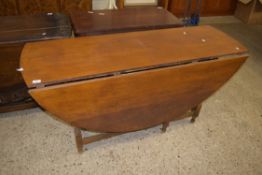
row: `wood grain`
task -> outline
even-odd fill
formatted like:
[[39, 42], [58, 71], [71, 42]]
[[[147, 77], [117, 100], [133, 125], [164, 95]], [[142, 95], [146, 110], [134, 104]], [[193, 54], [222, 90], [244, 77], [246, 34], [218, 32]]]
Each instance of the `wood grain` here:
[[[236, 8], [237, 0], [203, 0], [202, 3], [201, 12], [201, 16], [217, 16], [230, 15], [234, 14], [234, 12]], [[177, 16], [182, 17], [184, 16], [185, 9], [186, 7], [187, 1], [183, 0], [171, 0], [169, 4], [169, 8], [168, 8], [173, 14]], [[192, 14], [196, 9], [196, 1], [192, 1]]]
[[52, 41], [32, 43], [26, 45], [22, 53], [21, 60], [21, 66], [25, 68], [23, 75], [25, 81], [28, 87], [35, 87], [32, 81], [40, 78], [43, 85], [52, 83], [63, 82], [74, 79], [85, 78], [106, 73], [112, 73], [119, 71], [133, 69], [138, 69], [163, 64], [167, 64], [193, 60], [202, 58], [217, 57], [225, 55], [242, 53], [247, 51], [245, 47], [225, 34], [209, 26], [198, 26], [200, 27], [166, 29], [142, 32], [136, 32], [120, 34], [98, 36], [82, 37], [74, 39], [68, 39], [57, 41]]
[[[115, 33], [135, 31], [144, 30], [156, 29], [176, 27], [181, 27], [183, 23], [174, 16], [166, 10], [155, 7], [135, 7], [133, 8], [127, 8], [119, 10], [97, 10], [93, 11], [94, 13], [83, 12], [77, 11], [79, 12], [72, 12], [70, 15], [75, 35], [78, 36], [82, 36], [98, 34], [102, 34]], [[99, 15], [102, 13], [104, 15]]]
[[0, 16], [22, 15], [27, 15], [45, 13], [50, 13], [48, 12], [57, 13], [55, 12], [69, 13], [70, 11], [87, 10], [91, 10], [92, 8], [92, 0], [0, 0]]
[[0, 113], [10, 112], [15, 111], [27, 109], [37, 107], [37, 103], [32, 100], [27, 100], [29, 101], [22, 101], [18, 102], [5, 105], [0, 105]]
[[60, 3], [61, 8], [61, 12], [66, 13], [70, 14], [69, 13], [71, 12], [78, 11], [80, 10], [81, 11], [85, 11], [92, 10], [92, 0], [72, 0], [74, 1], [70, 0], [60, 0], [61, 4]]
[[1, 57], [0, 58], [1, 63], [0, 66], [0, 82], [1, 82], [0, 86], [0, 90], [7, 89], [18, 84], [20, 84], [20, 82], [23, 82], [23, 79], [20, 72], [17, 72], [16, 69], [19, 68], [19, 60], [20, 54], [23, 48], [24, 43], [21, 44], [14, 44], [0, 45], [0, 53]]
[[16, 15], [18, 14], [17, 3], [16, 5], [16, 0], [0, 0], [0, 16], [12, 15]]
[[53, 13], [58, 12], [59, 12], [59, 7], [58, 5], [59, 1], [57, 0], [17, 0], [19, 9], [18, 10], [20, 15], [24, 15], [44, 13], [53, 12]]
[[216, 15], [217, 16], [230, 15], [234, 14], [235, 8], [236, 10], [237, 0], [207, 0], [205, 1], [204, 1], [203, 5], [202, 9], [203, 8], [202, 14], [206, 16], [212, 16]]
[[122, 132], [133, 131], [150, 127], [169, 121], [179, 119], [186, 111], [199, 104], [217, 90], [236, 72], [246, 59], [246, 57], [238, 58], [227, 58], [209, 61], [193, 63], [190, 64], [134, 73], [99, 79], [90, 80], [74, 83], [70, 83], [44, 88], [29, 90], [32, 97], [45, 109], [66, 122], [71, 124], [76, 127], [94, 131], [105, 132]]

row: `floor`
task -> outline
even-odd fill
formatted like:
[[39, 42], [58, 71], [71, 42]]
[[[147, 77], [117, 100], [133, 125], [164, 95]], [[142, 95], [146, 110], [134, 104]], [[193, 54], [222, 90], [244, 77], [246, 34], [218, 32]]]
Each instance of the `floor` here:
[[208, 175], [213, 174], [222, 175], [262, 175], [262, 169], [262, 25], [244, 25], [240, 21], [225, 18], [216, 22], [213, 18], [203, 20], [204, 25], [209, 23], [236, 38], [249, 48], [251, 56], [242, 68], [226, 85], [204, 103], [200, 116], [193, 125], [186, 119], [172, 123], [165, 134], [160, 132], [160, 127], [153, 128], [120, 136], [86, 146], [87, 151], [80, 155], [76, 150], [73, 132], [73, 128], [52, 118], [38, 108], [24, 111], [0, 114], [0, 175], [36, 175], [69, 174], [123, 175], [176, 175]]

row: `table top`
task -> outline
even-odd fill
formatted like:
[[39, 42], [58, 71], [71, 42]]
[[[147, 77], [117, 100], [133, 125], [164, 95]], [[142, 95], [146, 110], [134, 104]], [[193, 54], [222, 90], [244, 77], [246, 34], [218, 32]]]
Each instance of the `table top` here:
[[160, 7], [134, 7], [130, 8], [126, 8], [117, 10], [99, 10], [84, 12], [73, 12], [70, 14], [72, 23], [74, 30], [76, 36], [81, 36], [99, 34], [114, 33], [134, 31], [142, 30], [157, 29], [174, 27], [178, 27], [182, 26], [182, 22], [177, 19], [176, 17], [166, 10]]
[[35, 87], [39, 83], [47, 85], [82, 79], [86, 79], [119, 73], [137, 71], [145, 69], [149, 69], [170, 64], [179, 64], [182, 62], [191, 62], [197, 60], [218, 57], [227, 55], [243, 53], [247, 51], [245, 47], [235, 40], [215, 28], [208, 26], [196, 26], [198, 27], [179, 28], [155, 30], [117, 34], [94, 36], [81, 37], [72, 39], [67, 39], [47, 41], [30, 43], [26, 44], [22, 52], [20, 66], [25, 69], [22, 73], [25, 81], [28, 87]]
[[23, 16], [4, 16], [0, 17], [0, 44], [18, 43], [32, 41], [52, 39], [63, 38], [71, 36], [71, 27], [70, 22], [68, 17], [62, 14], [56, 13], [48, 13], [44, 14], [33, 15]]
[[102, 132], [125, 132], [134, 131], [154, 126], [166, 122], [183, 118], [186, 111], [200, 104], [228, 81], [247, 59], [246, 48], [230, 37], [212, 27], [206, 26], [199, 27], [166, 29], [97, 36], [79, 37], [79, 38], [37, 42], [26, 44], [21, 57], [22, 74], [26, 83], [30, 88], [29, 93], [40, 106], [53, 115], [73, 126], [91, 131]]

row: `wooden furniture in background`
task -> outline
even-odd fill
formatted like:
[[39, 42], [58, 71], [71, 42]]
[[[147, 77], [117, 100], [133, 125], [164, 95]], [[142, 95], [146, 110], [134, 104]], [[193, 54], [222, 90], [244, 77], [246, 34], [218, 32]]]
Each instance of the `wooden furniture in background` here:
[[5, 112], [32, 107], [36, 105], [27, 92], [27, 88], [22, 78], [21, 73], [16, 70], [19, 68], [20, 56], [23, 47], [26, 42], [63, 38], [71, 36], [71, 28], [69, 20], [67, 17], [61, 14], [41, 14], [43, 15], [25, 16], [10, 16], [0, 17], [0, 62], [1, 60], [0, 69], [0, 112]]
[[91, 10], [92, 8], [92, 0], [0, 0], [0, 16], [21, 15], [25, 15], [43, 13], [47, 13], [51, 12], [53, 13], [58, 12], [67, 14], [72, 11], [85, 10]]
[[166, 28], [179, 27], [183, 26], [182, 22], [177, 19], [176, 17], [166, 10], [162, 8], [152, 7], [136, 7], [132, 8], [126, 8], [119, 10], [100, 10], [92, 11], [92, 13], [88, 12], [72, 12], [70, 15], [75, 36], [82, 36], [98, 34], [102, 34], [124, 32], [128, 32], [132, 31], [145, 30]]
[[[202, 4], [201, 13], [202, 16], [219, 16], [230, 15], [234, 14], [235, 8], [236, 8], [237, 0], [202, 0]], [[184, 13], [187, 2], [187, 0], [170, 0], [168, 9], [175, 15], [180, 17], [184, 16]], [[194, 0], [192, 0], [192, 9], [194, 10], [196, 6], [196, 1]]]
[[[42, 13], [53, 12], [68, 13], [72, 11], [85, 10], [85, 11], [92, 10], [92, 0], [0, 0], [0, 16], [16, 15], [27, 14], [31, 14]], [[202, 7], [202, 11], [201, 15], [207, 16], [224, 15], [230, 15], [234, 14], [235, 8], [236, 8], [237, 0], [203, 0]], [[158, 5], [163, 7], [171, 11], [174, 15], [182, 17], [184, 14], [186, 0], [159, 0]], [[124, 8], [124, 0], [117, 0], [117, 6], [120, 8]]]
[[60, 11], [61, 12], [68, 14], [73, 11], [77, 11], [81, 10], [83, 11], [92, 10], [92, 0], [60, 0], [60, 5], [59, 3]]
[[16, 2], [18, 14], [22, 15], [26, 15], [40, 13], [57, 12], [59, 12], [59, 8], [57, 2], [59, 1], [55, 0], [21, 0], [17, 0]]
[[242, 2], [238, 2], [236, 11], [235, 12], [235, 16], [244, 22], [250, 24], [262, 24], [262, 3], [257, 0], [254, 0], [247, 4], [243, 4]]
[[155, 30], [106, 35], [83, 37], [53, 41], [30, 43], [24, 47], [21, 58], [21, 65], [24, 69], [22, 74], [31, 95], [41, 107], [55, 116], [77, 128], [104, 133], [122, 133], [139, 130], [161, 124], [165, 126], [171, 121], [181, 119], [187, 111], [193, 108], [199, 112], [199, 107], [196, 107], [221, 87], [240, 67], [245, 61], [248, 55], [245, 47], [227, 35], [209, 26]]
[[[159, 0], [157, 1], [158, 5], [157, 3], [158, 6], [162, 6], [163, 8], [168, 9], [169, 1], [171, 0]], [[116, 0], [117, 5], [119, 9], [125, 8], [125, 0]]]

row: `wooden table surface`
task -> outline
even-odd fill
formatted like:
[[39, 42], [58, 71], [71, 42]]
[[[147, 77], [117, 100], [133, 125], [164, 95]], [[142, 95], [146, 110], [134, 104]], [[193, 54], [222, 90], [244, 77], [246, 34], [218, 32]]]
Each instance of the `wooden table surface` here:
[[26, 45], [22, 53], [21, 60], [21, 65], [24, 69], [23, 73], [25, 81], [28, 87], [36, 87], [31, 81], [40, 79], [42, 84], [50, 84], [73, 80], [90, 78], [120, 71], [127, 71], [135, 69], [146, 68], [158, 65], [178, 63], [202, 58], [217, 57], [227, 54], [233, 54], [246, 52], [246, 50], [240, 43], [216, 29], [209, 26], [203, 26], [199, 27], [182, 28], [170, 29], [166, 29], [127, 33], [97, 36], [90, 36], [72, 39], [65, 39], [57, 41], [52, 41], [32, 43]]
[[73, 12], [70, 14], [74, 31], [76, 36], [81, 36], [98, 34], [115, 33], [133, 31], [143, 30], [156, 29], [176, 27], [182, 27], [182, 22], [178, 20], [175, 16], [166, 10], [160, 7], [133, 7], [131, 8], [127, 8], [116, 10], [97, 10], [85, 12], [81, 11], [77, 12]]
[[26, 45], [23, 51], [21, 59], [21, 66], [25, 69], [22, 73], [27, 84], [30, 88], [29, 93], [37, 102], [40, 106], [50, 113], [75, 127], [98, 132], [125, 132], [139, 130], [182, 118], [187, 111], [199, 105], [229, 80], [245, 61], [248, 56], [246, 48], [236, 41], [219, 31], [209, 26], [198, 26], [200, 27], [168, 29], [97, 36], [82, 37], [75, 39], [70, 39], [32, 43]]

